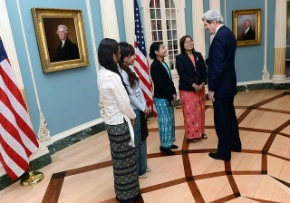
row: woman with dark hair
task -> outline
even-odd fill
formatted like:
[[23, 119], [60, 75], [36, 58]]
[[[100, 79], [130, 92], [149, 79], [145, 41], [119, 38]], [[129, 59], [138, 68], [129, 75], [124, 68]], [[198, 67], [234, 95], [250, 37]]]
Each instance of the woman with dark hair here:
[[207, 135], [205, 133], [205, 92], [206, 72], [206, 68], [205, 63], [201, 54], [195, 51], [194, 46], [193, 39], [188, 35], [184, 35], [180, 40], [180, 44], [181, 54], [176, 57], [176, 66], [179, 76], [179, 91], [180, 101], [183, 113], [184, 118], [185, 132], [185, 137], [188, 141], [192, 142], [196, 142], [199, 138], [207, 139]]
[[119, 71], [121, 75], [126, 86], [127, 91], [129, 95], [130, 100], [130, 104], [136, 115], [136, 121], [134, 127], [135, 154], [136, 158], [137, 166], [137, 173], [140, 178], [147, 178], [147, 172], [151, 171], [147, 164], [147, 148], [146, 139], [148, 135], [148, 128], [147, 123], [146, 116], [150, 114], [151, 109], [147, 107], [146, 102], [141, 87], [138, 76], [135, 71], [133, 67], [136, 57], [134, 47], [126, 42], [120, 42], [121, 56], [119, 63], [120, 68]]
[[150, 52], [149, 57], [154, 60], [151, 65], [151, 76], [154, 86], [154, 104], [155, 104], [158, 116], [158, 122], [161, 146], [160, 147], [160, 151], [168, 155], [173, 155], [176, 153], [170, 149], [177, 149], [178, 147], [172, 143], [175, 141], [175, 130], [174, 109], [173, 105], [177, 97], [175, 88], [172, 79], [169, 67], [167, 65], [164, 61], [164, 59], [167, 55], [167, 50], [165, 46], [164, 46], [162, 42], [153, 42], [150, 48]]
[[128, 93], [130, 100], [130, 104], [136, 115], [136, 122], [134, 126], [134, 133], [135, 151], [137, 167], [137, 173], [140, 178], [147, 178], [147, 172], [151, 171], [147, 166], [147, 150], [146, 139], [148, 135], [148, 129], [146, 117], [151, 111], [151, 109], [147, 107], [146, 102], [140, 84], [138, 76], [135, 71], [133, 67], [136, 57], [134, 47], [126, 42], [120, 42], [119, 45], [120, 45], [121, 55], [119, 62], [120, 67], [119, 71], [122, 77]]
[[134, 134], [132, 125], [134, 125], [136, 116], [130, 105], [130, 101], [123, 82], [118, 71], [118, 62], [120, 58], [120, 48], [118, 43], [114, 39], [105, 38], [100, 43], [98, 50], [98, 58], [101, 66], [98, 76], [98, 86], [100, 94], [100, 101], [101, 113], [104, 117], [105, 127], [109, 136], [111, 153], [113, 166], [114, 180], [114, 186], [117, 200], [122, 203], [134, 201], [140, 197], [140, 192], [138, 176], [136, 170], [136, 165], [134, 145]]

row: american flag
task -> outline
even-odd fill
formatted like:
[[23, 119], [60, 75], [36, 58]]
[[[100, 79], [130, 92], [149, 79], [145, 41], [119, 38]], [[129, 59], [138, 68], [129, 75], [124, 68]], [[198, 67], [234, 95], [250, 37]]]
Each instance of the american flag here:
[[37, 150], [39, 146], [34, 133], [29, 114], [28, 114], [24, 100], [20, 91], [18, 88], [14, 74], [0, 37], [0, 160], [6, 172], [11, 179], [15, 180], [23, 174], [29, 167], [29, 156]]
[[156, 109], [154, 108], [153, 101], [153, 94], [152, 90], [153, 90], [149, 72], [149, 68], [148, 61], [146, 57], [147, 56], [144, 38], [141, 22], [139, 8], [137, 0], [134, 0], [134, 7], [135, 29], [135, 34], [134, 45], [136, 57], [135, 61], [134, 68], [140, 79], [141, 83], [141, 87], [148, 107], [151, 107], [152, 111], [152, 115], [155, 116], [157, 115]]

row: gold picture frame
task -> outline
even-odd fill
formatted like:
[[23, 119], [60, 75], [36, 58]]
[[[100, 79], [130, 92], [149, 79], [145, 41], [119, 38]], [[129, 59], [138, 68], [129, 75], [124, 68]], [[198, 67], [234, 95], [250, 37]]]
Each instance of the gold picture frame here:
[[[42, 65], [43, 72], [47, 73], [71, 69], [81, 67], [87, 66], [90, 64], [89, 59], [84, 26], [82, 14], [81, 10], [62, 9], [40, 8], [32, 8], [32, 13], [40, 57]], [[56, 55], [60, 53], [56, 50], [60, 49], [60, 44], [61, 40], [57, 33], [58, 25], [61, 24], [67, 26], [69, 34], [68, 36], [71, 43], [75, 44], [78, 51], [78, 57], [66, 59], [61, 59]]]
[[[233, 32], [236, 37], [237, 41], [237, 46], [244, 46], [257, 45], [261, 44], [261, 20], [262, 22], [261, 13], [261, 9], [250, 9], [248, 10], [234, 10], [232, 13], [233, 17]], [[249, 28], [250, 29], [246, 29], [248, 27]], [[249, 25], [252, 27], [249, 27]]]

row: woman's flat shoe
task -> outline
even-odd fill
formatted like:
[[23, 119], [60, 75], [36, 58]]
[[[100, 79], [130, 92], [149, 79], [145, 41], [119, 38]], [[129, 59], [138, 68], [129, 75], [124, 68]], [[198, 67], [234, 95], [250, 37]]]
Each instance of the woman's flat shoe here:
[[173, 149], [178, 149], [178, 146], [177, 146], [173, 144], [170, 148]]
[[160, 147], [160, 151], [166, 154], [167, 155], [172, 156], [170, 155], [175, 155], [175, 151], [174, 153], [170, 148], [166, 148]]
[[188, 139], [187, 138], [188, 142], [193, 142], [194, 143], [198, 141], [198, 139], [196, 138], [192, 138], [194, 139]]
[[209, 137], [207, 135], [203, 133], [201, 137], [203, 139], [207, 139]]
[[144, 179], [148, 177], [147, 173], [142, 174], [144, 175], [139, 175], [140, 180], [141, 179]]

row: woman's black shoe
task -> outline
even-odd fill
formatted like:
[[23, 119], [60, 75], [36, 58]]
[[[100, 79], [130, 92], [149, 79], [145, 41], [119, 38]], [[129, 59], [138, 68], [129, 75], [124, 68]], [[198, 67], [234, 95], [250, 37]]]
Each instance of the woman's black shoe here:
[[160, 151], [166, 154], [167, 155], [172, 156], [170, 155], [175, 155], [175, 152], [174, 152], [169, 148], [160, 147]]
[[204, 132], [201, 136], [202, 139], [207, 139], [208, 137]]
[[173, 149], [178, 149], [178, 146], [177, 146], [173, 144], [170, 148]]
[[194, 139], [187, 139], [188, 142], [193, 142], [194, 143], [198, 141], [198, 139], [196, 138], [192, 138]]

